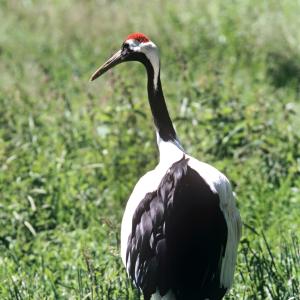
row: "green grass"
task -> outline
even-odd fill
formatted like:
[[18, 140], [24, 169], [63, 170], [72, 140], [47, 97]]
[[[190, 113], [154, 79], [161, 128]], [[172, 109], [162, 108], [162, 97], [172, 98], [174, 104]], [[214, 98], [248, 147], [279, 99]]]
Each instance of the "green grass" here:
[[249, 1], [159, 1], [93, 1], [1, 1], [0, 5], [0, 262], [0, 299], [139, 299], [138, 294], [127, 279], [119, 256], [119, 233], [122, 214], [128, 197], [138, 178], [157, 163], [157, 152], [151, 117], [146, 98], [145, 73], [142, 67], [134, 63], [120, 66], [94, 83], [87, 82], [91, 73], [120, 46], [127, 34], [136, 31], [146, 32], [161, 48], [162, 82], [171, 114], [185, 149], [192, 155], [217, 167], [227, 175], [232, 182], [245, 227], [240, 247], [234, 287], [226, 299], [300, 299], [300, 102], [300, 1]]

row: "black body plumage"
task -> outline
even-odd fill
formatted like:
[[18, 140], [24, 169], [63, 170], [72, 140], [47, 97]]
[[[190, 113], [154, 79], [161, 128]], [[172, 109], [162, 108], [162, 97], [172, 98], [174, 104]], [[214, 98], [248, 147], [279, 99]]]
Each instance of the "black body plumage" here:
[[145, 300], [149, 300], [152, 294], [158, 291], [162, 297], [171, 289], [177, 300], [196, 299], [204, 299], [217, 300], [222, 298], [226, 292], [225, 288], [220, 287], [221, 262], [225, 252], [227, 237], [227, 225], [219, 205], [219, 198], [217, 194], [211, 191], [210, 187], [197, 172], [188, 166], [188, 159], [184, 157], [182, 159], [174, 163], [163, 178], [157, 190], [147, 194], [137, 207], [132, 222], [132, 232], [128, 239], [126, 259], [127, 271], [137, 287], [143, 292]]

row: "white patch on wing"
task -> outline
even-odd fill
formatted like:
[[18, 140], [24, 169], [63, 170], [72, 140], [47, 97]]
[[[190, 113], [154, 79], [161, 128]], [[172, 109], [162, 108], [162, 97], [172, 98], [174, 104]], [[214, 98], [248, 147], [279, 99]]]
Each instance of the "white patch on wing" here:
[[228, 230], [228, 235], [226, 247], [225, 251], [225, 255], [222, 261], [220, 280], [221, 286], [229, 288], [232, 286], [237, 256], [237, 250], [239, 241], [241, 237], [242, 231], [242, 224], [239, 212], [236, 206], [234, 197], [231, 186], [229, 182], [225, 176], [225, 180], [217, 186], [217, 188], [220, 200], [220, 207], [224, 215], [227, 224]]
[[148, 172], [142, 177], [139, 180], [135, 186], [133, 191], [127, 203], [125, 211], [123, 216], [121, 228], [121, 254], [122, 260], [126, 268], [126, 255], [128, 238], [131, 233], [132, 227], [132, 221], [134, 213], [138, 205], [144, 198], [147, 193], [156, 190], [164, 174], [163, 173], [159, 179], [159, 174], [154, 170]]

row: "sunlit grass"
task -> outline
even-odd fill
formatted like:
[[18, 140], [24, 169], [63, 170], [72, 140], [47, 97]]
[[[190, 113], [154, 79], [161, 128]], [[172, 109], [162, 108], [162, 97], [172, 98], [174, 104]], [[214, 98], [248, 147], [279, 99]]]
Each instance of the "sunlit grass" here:
[[89, 76], [122, 42], [129, 32], [138, 31], [148, 34], [161, 48], [162, 80], [167, 101], [181, 141], [189, 153], [216, 166], [231, 179], [245, 226], [239, 256], [234, 287], [226, 299], [299, 299], [300, 157], [299, 87], [300, 83], [300, 7], [297, 1], [170, 1], [0, 1], [0, 225], [0, 299], [139, 299], [137, 293], [128, 281], [119, 256], [119, 232], [122, 214], [128, 197], [138, 178], [157, 163], [157, 152], [150, 113], [146, 99], [145, 76], [143, 68], [136, 64], [124, 64], [94, 83], [88, 83]]

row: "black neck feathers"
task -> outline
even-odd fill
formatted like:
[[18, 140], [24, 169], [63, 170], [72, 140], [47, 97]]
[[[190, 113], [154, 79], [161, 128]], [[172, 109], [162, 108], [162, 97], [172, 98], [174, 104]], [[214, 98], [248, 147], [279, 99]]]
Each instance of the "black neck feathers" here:
[[162, 89], [160, 78], [160, 71], [158, 71], [157, 78], [155, 79], [154, 69], [151, 63], [147, 57], [143, 54], [140, 54], [137, 60], [141, 62], [145, 67], [147, 71], [148, 81], [147, 85], [149, 102], [153, 117], [156, 128], [159, 135], [163, 141], [171, 141], [179, 144], [176, 134], [175, 130], [168, 112]]
[[170, 117], [168, 111], [162, 90], [160, 78], [160, 74], [158, 74], [157, 83], [156, 87], [154, 84], [154, 76], [147, 71], [148, 75], [148, 86], [147, 84], [149, 102], [154, 120], [155, 125], [158, 131], [160, 137], [165, 141], [173, 141], [177, 140], [176, 133], [174, 128]]

